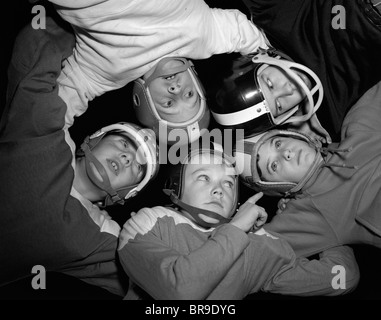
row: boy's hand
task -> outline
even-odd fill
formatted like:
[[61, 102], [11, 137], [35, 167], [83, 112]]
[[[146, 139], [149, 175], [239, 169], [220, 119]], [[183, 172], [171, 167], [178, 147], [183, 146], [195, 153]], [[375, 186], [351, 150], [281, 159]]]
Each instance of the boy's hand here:
[[287, 204], [290, 200], [290, 198], [281, 198], [278, 202], [278, 211], [277, 209], [276, 214], [278, 214], [282, 213], [285, 209]]
[[258, 229], [266, 222], [267, 218], [267, 214], [264, 208], [261, 207], [255, 204], [263, 195], [262, 191], [249, 198], [244, 204], [240, 206], [239, 210], [232, 219], [231, 223], [245, 232], [250, 231], [254, 226], [254, 229]]

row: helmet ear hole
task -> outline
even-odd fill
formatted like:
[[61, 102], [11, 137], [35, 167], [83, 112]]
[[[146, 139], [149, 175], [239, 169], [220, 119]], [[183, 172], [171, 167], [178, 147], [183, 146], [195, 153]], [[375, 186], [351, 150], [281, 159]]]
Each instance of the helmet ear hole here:
[[173, 190], [176, 196], [180, 196], [180, 191], [182, 184], [182, 164], [178, 164], [173, 166], [170, 170], [169, 175], [166, 180], [164, 185], [164, 189], [168, 189]]
[[139, 107], [140, 105], [140, 100], [138, 95], [136, 94], [134, 94], [133, 98], [133, 102], [136, 107]]

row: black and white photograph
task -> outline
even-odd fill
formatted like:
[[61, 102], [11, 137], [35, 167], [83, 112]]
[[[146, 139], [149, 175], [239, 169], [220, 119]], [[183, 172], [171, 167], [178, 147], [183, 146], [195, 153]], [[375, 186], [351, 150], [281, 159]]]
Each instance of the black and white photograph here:
[[[196, 315], [235, 316], [239, 307], [249, 308], [254, 300], [340, 301], [345, 300], [381, 300], [381, 0], [23, 0], [6, 4], [3, 12], [8, 18], [5, 26], [1, 74], [0, 145], [0, 300], [120, 300], [132, 306], [136, 303], [142, 316], [190, 317]], [[176, 300], [185, 300], [180, 306], [172, 303]]]

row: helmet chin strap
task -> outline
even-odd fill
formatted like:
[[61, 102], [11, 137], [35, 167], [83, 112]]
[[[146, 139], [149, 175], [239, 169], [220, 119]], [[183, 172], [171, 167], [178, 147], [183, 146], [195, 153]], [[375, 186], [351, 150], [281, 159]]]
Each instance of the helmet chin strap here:
[[[87, 175], [91, 181], [93, 183], [99, 188], [107, 193], [107, 195], [104, 202], [104, 206], [108, 206], [117, 203], [124, 204], [124, 199], [120, 197], [117, 191], [112, 188], [110, 181], [106, 172], [102, 164], [96, 158], [92, 153], [86, 141], [81, 145], [81, 148], [85, 154], [86, 170]], [[91, 168], [93, 164], [94, 166], [102, 178], [102, 181], [96, 178]]]
[[[188, 212], [195, 220], [199, 225], [205, 228], [217, 227], [218, 226], [230, 222], [231, 220], [230, 218], [226, 218], [212, 211], [207, 210], [194, 207], [187, 204], [180, 200], [176, 194], [172, 190], [168, 189], [163, 189], [164, 193], [168, 195], [173, 203]], [[200, 213], [211, 218], [218, 220], [219, 221], [215, 223], [207, 222], [200, 217]]]

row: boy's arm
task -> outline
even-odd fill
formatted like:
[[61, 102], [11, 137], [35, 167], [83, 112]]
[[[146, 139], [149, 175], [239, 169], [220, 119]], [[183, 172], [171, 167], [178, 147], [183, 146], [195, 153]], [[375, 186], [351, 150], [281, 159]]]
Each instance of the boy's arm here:
[[[173, 218], [166, 217], [158, 219], [152, 223], [152, 217], [145, 216], [146, 220], [143, 224], [137, 225], [137, 218], [141, 218], [141, 211], [125, 224], [120, 236], [121, 244], [118, 251], [120, 260], [128, 276], [139, 286], [155, 299], [205, 299], [223, 278], [234, 263], [239, 258], [249, 242], [247, 234], [234, 226], [228, 224], [215, 229], [205, 242], [203, 235], [201, 240], [194, 236], [195, 231], [189, 231], [193, 236], [187, 237], [188, 228], [194, 229], [189, 225], [184, 224], [176, 225], [173, 229]], [[123, 246], [123, 238], [126, 233], [131, 233], [131, 228], [140, 231]], [[144, 230], [148, 224], [152, 225]]]
[[83, 8], [101, 3], [105, 1], [106, 0], [48, 0], [51, 2], [57, 5], [64, 6], [68, 8], [74, 8], [72, 9], [79, 8]]
[[319, 259], [310, 260], [306, 258], [293, 259], [289, 264], [283, 267], [263, 286], [263, 290], [274, 293], [302, 296], [314, 296], [318, 295], [331, 296], [339, 295], [347, 293], [355, 289], [359, 281], [360, 273], [353, 251], [349, 246], [338, 246], [327, 250], [319, 254]]
[[[123, 243], [123, 233], [135, 234], [136, 236], [119, 249], [119, 256], [125, 270], [132, 280], [136, 283], [155, 299], [242, 299], [247, 295], [261, 290], [284, 294], [305, 296], [310, 295], [336, 295], [345, 293], [353, 289], [357, 284], [359, 275], [357, 266], [352, 250], [347, 247], [340, 247], [328, 250], [322, 253], [320, 260], [309, 260], [305, 258], [296, 259], [294, 252], [285, 240], [276, 238], [265, 232], [261, 234], [249, 234], [250, 244], [242, 243], [244, 233], [232, 226], [226, 225], [217, 229], [206, 242], [190, 252], [180, 252], [174, 249], [168, 243], [176, 241], [178, 243], [181, 237], [185, 236], [181, 228], [178, 239], [169, 238], [167, 225], [154, 223], [154, 227], [146, 227], [151, 221], [138, 226], [132, 221], [124, 226], [124, 230], [121, 235], [121, 243]], [[336, 265], [342, 266], [345, 270], [345, 278], [340, 280], [338, 289], [331, 284], [335, 282]], [[137, 229], [141, 234], [136, 234]], [[339, 287], [344, 284], [345, 288]]]
[[[209, 58], [211, 54], [216, 54], [236, 52], [243, 54], [247, 54], [257, 50], [259, 46], [267, 48], [268, 44], [264, 34], [249, 20], [245, 14], [236, 9], [231, 9], [211, 8], [202, 0], [194, 0], [191, 2], [184, 0], [161, 0], [159, 7], [155, 1], [149, 0], [145, 4], [147, 7], [145, 15], [151, 15], [154, 24], [160, 23], [167, 28], [172, 24], [186, 27], [186, 34], [183, 29], [176, 31], [179, 38], [188, 38], [190, 43], [196, 40], [191, 50], [186, 50], [189, 54], [185, 58], [198, 59]], [[128, 12], [128, 4], [122, 0], [82, 0], [76, 1], [54, 0], [48, 0], [52, 3], [66, 9], [81, 10], [78, 16], [86, 15], [86, 11], [91, 12], [90, 16], [94, 20], [103, 14], [104, 10], [114, 12], [115, 8], [119, 7]], [[178, 55], [182, 48], [173, 47], [173, 53], [168, 52], [165, 54]], [[72, 17], [77, 21], [73, 23], [81, 25], [86, 22], [78, 18]], [[175, 42], [168, 44], [164, 43], [159, 45], [171, 47]], [[126, 29], [126, 35], [131, 36]], [[98, 11], [93, 9], [99, 7]], [[129, 19], [127, 15], [124, 19]], [[188, 46], [184, 42], [183, 46]], [[161, 21], [157, 20], [161, 17]]]
[[285, 240], [276, 237], [262, 230], [256, 234], [249, 234], [250, 242], [244, 253], [234, 264], [208, 297], [208, 299], [241, 299], [248, 295], [261, 291], [287, 295], [302, 296], [330, 296], [344, 294], [351, 291], [356, 287], [359, 280], [359, 270], [352, 250], [348, 247], [338, 247], [327, 250], [320, 254], [320, 260], [309, 260], [305, 258], [297, 259], [293, 250]]
[[357, 130], [363, 133], [368, 131], [371, 132], [381, 132], [381, 82], [379, 82], [372, 87], [365, 93], [361, 97], [351, 108], [347, 114], [344, 120], [342, 127], [342, 140], [347, 136], [352, 134], [356, 134]]
[[58, 95], [57, 79], [61, 71], [61, 62], [72, 53], [74, 45], [74, 36], [57, 25], [49, 16], [46, 20], [46, 29], [33, 29], [30, 23], [26, 25], [18, 35], [15, 42], [11, 59], [8, 70], [8, 78], [7, 99], [1, 122], [0, 131], [3, 138], [19, 139], [43, 136], [62, 129], [64, 125], [66, 105]]
[[250, 244], [238, 260], [234, 263], [225, 276], [218, 284], [208, 298], [212, 300], [229, 299], [242, 299], [251, 293], [255, 293], [261, 290], [269, 280], [273, 278], [281, 269], [294, 261], [295, 257], [295, 253], [285, 240], [275, 237], [261, 229], [258, 234], [249, 233]]
[[322, 252], [326, 249], [339, 244], [336, 234], [328, 222], [323, 217], [310, 198], [304, 198], [292, 199], [287, 203], [286, 207], [282, 212], [275, 215], [270, 222], [264, 225], [264, 229], [280, 238], [285, 239], [294, 250], [297, 257], [301, 256], [306, 257]]
[[[67, 269], [59, 270], [58, 271], [79, 279], [87, 283], [104, 289], [123, 298], [126, 295], [128, 287], [128, 278], [120, 267], [116, 260], [106, 260], [102, 255], [105, 249], [102, 250], [77, 263], [79, 267], [71, 266]], [[113, 255], [116, 249], [115, 248], [109, 248]], [[109, 252], [105, 254], [109, 256]]]
[[269, 43], [264, 34], [254, 23], [247, 19], [246, 15], [238, 10], [230, 9], [224, 9], [212, 8], [210, 12], [208, 19], [204, 24], [208, 24], [208, 31], [207, 38], [209, 38], [208, 45], [214, 47], [214, 54], [225, 53], [238, 52], [242, 54], [247, 54], [252, 53], [260, 47], [268, 49]]

